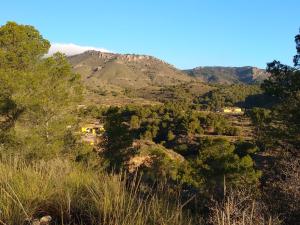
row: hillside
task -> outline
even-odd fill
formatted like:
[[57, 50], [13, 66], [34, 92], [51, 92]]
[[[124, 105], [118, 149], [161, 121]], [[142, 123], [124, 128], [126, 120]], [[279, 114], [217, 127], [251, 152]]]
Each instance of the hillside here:
[[89, 104], [94, 103], [106, 105], [120, 105], [136, 103], [139, 104], [155, 104], [163, 102], [181, 99], [193, 99], [191, 98], [205, 93], [214, 88], [209, 83], [230, 84], [236, 84], [241, 83], [250, 84], [259, 82], [267, 77], [267, 73], [264, 70], [253, 67], [198, 67], [190, 70], [180, 71], [173, 66], [161, 60], [154, 57], [145, 55], [127, 54], [106, 53], [98, 51], [90, 50], [85, 52], [68, 58], [74, 71], [80, 74], [87, 90], [85, 97], [85, 104]]
[[87, 51], [83, 53], [69, 57], [70, 62], [72, 65], [74, 70], [82, 75], [84, 82], [89, 89], [119, 90], [120, 88], [135, 89], [144, 88], [152, 86], [166, 86], [175, 85], [187, 82], [194, 80], [193, 79], [171, 65], [151, 56], [140, 55], [105, 53], [96, 51]]
[[74, 71], [80, 73], [86, 86], [91, 90], [106, 90], [106, 91], [126, 89], [137, 89], [151, 87], [171, 86], [193, 81], [196, 79], [203, 82], [227, 84], [240, 83], [252, 84], [253, 83], [258, 83], [267, 78], [268, 75], [265, 70], [254, 67], [247, 66], [243, 67], [198, 67], [191, 69], [180, 71], [173, 66], [161, 60], [151, 56], [144, 55], [107, 53], [91, 50], [80, 54], [69, 57], [70, 63], [72, 64]]
[[183, 71], [185, 72], [191, 76], [196, 78], [199, 79], [204, 82], [215, 83], [227, 84], [240, 83], [252, 84], [253, 83], [258, 83], [267, 78], [269, 76], [268, 75], [265, 70], [254, 67], [247, 66], [243, 67], [197, 67], [193, 69]]

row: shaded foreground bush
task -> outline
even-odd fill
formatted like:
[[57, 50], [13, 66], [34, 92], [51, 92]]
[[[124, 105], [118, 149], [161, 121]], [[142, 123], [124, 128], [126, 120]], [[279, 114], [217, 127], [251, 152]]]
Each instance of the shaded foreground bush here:
[[35, 162], [29, 165], [17, 158], [2, 159], [0, 163], [0, 224], [14, 225], [23, 224], [28, 221], [47, 215], [51, 215], [53, 224], [126, 224], [130, 225], [135, 224], [196, 224], [188, 216], [183, 213], [183, 206], [177, 199], [173, 199], [167, 194], [161, 195], [156, 191], [143, 191], [144, 188], [137, 178], [129, 183], [125, 181], [126, 175], [107, 174], [103, 172], [95, 172], [90, 169], [86, 169], [67, 160], [55, 159], [47, 162], [43, 161]]

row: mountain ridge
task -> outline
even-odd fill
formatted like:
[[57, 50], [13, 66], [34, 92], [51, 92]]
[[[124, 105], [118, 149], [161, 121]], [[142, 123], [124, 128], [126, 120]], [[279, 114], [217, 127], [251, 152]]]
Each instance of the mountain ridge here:
[[201, 66], [190, 69], [184, 70], [186, 73], [195, 78], [202, 80], [203, 82], [214, 83], [228, 84], [237, 83], [243, 83], [247, 84], [260, 83], [269, 76], [267, 72], [263, 69], [251, 66], [234, 67], [216, 66]]
[[193, 81], [194, 79], [170, 64], [152, 56], [144, 55], [108, 53], [91, 50], [78, 55], [70, 56], [69, 60], [73, 67], [74, 71], [81, 74], [86, 85], [91, 88], [107, 86], [115, 87], [128, 88], [134, 89], [151, 86], [166, 86], [180, 84], [187, 82]]
[[100, 89], [110, 90], [131, 89], [138, 89], [152, 87], [172, 86], [197, 81], [208, 83], [233, 84], [238, 83], [251, 84], [258, 83], [267, 78], [268, 74], [265, 70], [255, 67], [250, 66], [236, 67], [212, 66], [201, 66], [191, 69], [181, 70], [170, 64], [160, 59], [150, 55], [128, 54], [123, 54], [97, 51], [93, 50], [89, 50], [82, 53], [68, 57], [74, 71], [82, 75], [83, 81], [88, 88], [93, 90]]

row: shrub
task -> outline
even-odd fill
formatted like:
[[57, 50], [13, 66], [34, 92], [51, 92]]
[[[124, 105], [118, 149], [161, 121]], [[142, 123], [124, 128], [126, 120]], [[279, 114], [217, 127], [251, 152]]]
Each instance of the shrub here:
[[222, 139], [217, 139], [206, 143], [205, 142], [199, 152], [199, 155], [195, 161], [194, 165], [195, 169], [195, 177], [200, 177], [197, 179], [203, 179], [206, 186], [208, 190], [216, 191], [217, 194], [222, 192], [223, 187], [225, 179], [228, 186], [233, 187], [240, 187], [246, 185], [257, 185], [259, 178], [261, 175], [260, 171], [256, 171], [254, 168], [254, 163], [251, 157], [248, 155], [240, 157], [235, 153], [235, 146], [226, 141]]
[[230, 127], [226, 127], [224, 133], [226, 134], [224, 135], [235, 136], [239, 136], [241, 133], [241, 129], [237, 127], [228, 126]]

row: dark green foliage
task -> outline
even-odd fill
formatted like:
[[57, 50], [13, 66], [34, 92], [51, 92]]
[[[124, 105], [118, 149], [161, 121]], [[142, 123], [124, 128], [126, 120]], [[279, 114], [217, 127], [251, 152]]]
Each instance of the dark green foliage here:
[[276, 101], [268, 111], [262, 109], [256, 110], [251, 117], [256, 124], [259, 131], [258, 135], [258, 139], [273, 157], [270, 157], [272, 161], [271, 165], [267, 165], [267, 169], [264, 170], [264, 183], [265, 195], [270, 203], [270, 208], [277, 213], [279, 212], [283, 217], [285, 224], [293, 224], [298, 222], [300, 213], [299, 206], [299, 164], [300, 134], [300, 73], [299, 68], [287, 66], [282, 64], [278, 60], [268, 64], [267, 70], [271, 76], [261, 85], [266, 94], [273, 97]]
[[[218, 140], [202, 141], [198, 135], [203, 133], [209, 127], [213, 127], [215, 134], [234, 135], [239, 135], [239, 129], [230, 126], [228, 122], [223, 116], [213, 113], [206, 115], [196, 111], [188, 109], [176, 109], [172, 104], [161, 106], [146, 106], [141, 107], [133, 106], [129, 106], [121, 108], [109, 108], [105, 114], [107, 119], [106, 125], [108, 142], [108, 150], [104, 152], [104, 156], [109, 160], [110, 165], [114, 168], [120, 168], [124, 167], [126, 162], [142, 152], [133, 147], [134, 140], [143, 139], [153, 141], [159, 145], [152, 145], [141, 148], [143, 153], [142, 155], [149, 151], [155, 155], [154, 166], [140, 168], [151, 181], [155, 177], [165, 177], [166, 173], [170, 173], [168, 176], [177, 181], [188, 186], [196, 187], [204, 190], [208, 188], [216, 193], [221, 193], [224, 175], [228, 181], [228, 185], [233, 185], [257, 184], [260, 173], [254, 170], [254, 163], [250, 155], [251, 151], [246, 148], [240, 147], [238, 148], [226, 141], [222, 141]], [[169, 159], [168, 160], [167, 151], [164, 147], [170, 148], [185, 158], [185, 163], [179, 163]], [[181, 170], [177, 167], [181, 165]]]
[[240, 156], [238, 157], [243, 157], [247, 155], [252, 155], [257, 152], [259, 151], [259, 149], [254, 143], [242, 141], [238, 141], [240, 142], [235, 143], [235, 149], [236, 147], [235, 152]]
[[234, 127], [230, 126], [226, 128], [224, 134], [228, 135], [229, 136], [238, 136], [242, 133], [241, 132], [240, 128], [236, 127]]
[[204, 133], [210, 126], [214, 131], [214, 133], [224, 135], [239, 135], [239, 131], [238, 128], [232, 127], [226, 119], [221, 115], [213, 113], [206, 115], [188, 108], [178, 108], [171, 104], [167, 104], [162, 106], [145, 106], [141, 107], [137, 106], [130, 106], [119, 108], [110, 107], [104, 114], [106, 117], [106, 126], [108, 138], [108, 144], [110, 149], [117, 149], [129, 147], [134, 139], [144, 139], [153, 141], [156, 143], [161, 143], [166, 147], [175, 149], [179, 139], [190, 136], [191, 138]]
[[[106, 122], [105, 126], [107, 139], [107, 151], [105, 151], [105, 157], [110, 160], [111, 166], [120, 169], [122, 166], [122, 164], [128, 156], [127, 148], [131, 146], [135, 136], [133, 132], [132, 132], [130, 128], [130, 124], [126, 121], [130, 120], [132, 112], [128, 111], [123, 111], [116, 107], [112, 107], [107, 110], [106, 115]], [[126, 120], [123, 119], [126, 118]]]
[[261, 108], [254, 108], [251, 110], [247, 111], [248, 116], [250, 117], [255, 124], [259, 126], [263, 126], [265, 124], [270, 122], [271, 118], [271, 111], [267, 109]]
[[95, 105], [90, 105], [86, 107], [84, 106], [86, 105], [82, 105], [80, 109], [77, 111], [79, 111], [78, 115], [83, 118], [93, 118], [100, 119], [103, 123], [104, 121], [104, 116], [103, 118], [104, 112], [108, 109], [104, 107], [99, 107]]
[[180, 144], [175, 146], [174, 145], [174, 150], [180, 154], [184, 156], [186, 156], [189, 150], [189, 148], [187, 144]]
[[186, 70], [187, 73], [192, 76], [200, 79], [210, 83], [229, 84], [242, 83], [247, 84], [251, 84], [258, 83], [267, 78], [269, 76], [268, 75], [264, 70], [252, 67], [220, 67], [216, 66], [218, 67], [197, 67], [191, 70]]
[[224, 181], [226, 182], [226, 186], [228, 187], [248, 185], [256, 185], [261, 174], [253, 168], [254, 163], [250, 155], [246, 154], [242, 156], [238, 156], [236, 147], [223, 139], [216, 139], [215, 141], [207, 140], [203, 141], [200, 149], [199, 154], [196, 159], [192, 161], [192, 167], [194, 170], [194, 175], [196, 180], [201, 184], [201, 183], [205, 184], [205, 187], [212, 191], [218, 191], [215, 193], [221, 193], [224, 187]]
[[262, 142], [268, 143], [266, 139], [273, 139], [269, 141], [269, 145], [279, 146], [284, 149], [286, 148], [294, 151], [300, 147], [300, 142], [299, 138], [300, 128], [299, 130], [300, 118], [299, 110], [300, 104], [300, 73], [298, 69], [281, 64], [277, 61], [268, 64], [267, 71], [271, 74], [268, 80], [265, 81], [262, 85], [263, 90], [269, 95], [278, 100], [276, 102], [268, 111], [262, 109], [251, 111], [250, 116], [261, 132], [261, 136], [263, 135], [267, 138]]
[[270, 95], [263, 92], [264, 93], [255, 94], [247, 96], [244, 103], [243, 104], [244, 107], [248, 109], [257, 108], [259, 107], [270, 108], [275, 105], [278, 101], [275, 97]]
[[[0, 85], [0, 131], [0, 135], [5, 136], [3, 132], [7, 132], [13, 125], [15, 120], [19, 116], [20, 112], [17, 108], [16, 104], [12, 98], [12, 92], [6, 84], [7, 83], [3, 82]], [[0, 143], [3, 143], [4, 139], [0, 139]], [[1, 79], [0, 77], [0, 81], [1, 83]]]
[[268, 66], [267, 70], [271, 75], [268, 79], [263, 82], [262, 87], [264, 89], [267, 94], [275, 96], [282, 100], [285, 98], [295, 95], [300, 89], [300, 72], [294, 68], [282, 64], [278, 61], [274, 61], [274, 62], [268, 64]]
[[209, 92], [203, 96], [200, 97], [198, 101], [205, 108], [211, 110], [218, 110], [224, 107], [229, 106], [234, 106], [247, 107], [247, 104], [245, 102], [246, 98], [250, 96], [260, 94], [262, 91], [258, 85], [250, 85], [234, 84], [229, 86], [222, 85], [224, 86], [218, 86], [218, 88]]
[[[8, 149], [12, 148], [27, 154], [32, 158], [37, 157], [43, 158], [53, 156], [63, 149], [63, 139], [67, 131], [66, 127], [74, 124], [75, 120], [73, 111], [76, 107], [77, 102], [81, 99], [81, 92], [82, 88], [79, 75], [72, 72], [69, 64], [65, 56], [59, 53], [47, 58], [41, 58], [48, 50], [50, 46], [49, 42], [42, 37], [37, 30], [30, 26], [19, 25], [13, 22], [9, 22], [0, 28], [0, 117], [0, 130], [5, 133], [6, 137], [10, 136], [18, 146], [7, 146]], [[3, 137], [2, 141], [7, 142], [11, 141]]]
[[277, 142], [278, 141], [274, 140], [272, 136], [278, 136], [274, 134], [269, 134], [273, 132], [276, 130], [271, 129], [272, 113], [273, 112], [269, 109], [261, 108], [254, 108], [252, 109], [247, 111], [247, 114], [250, 118], [255, 127], [256, 141], [262, 151], [266, 149]]
[[202, 124], [204, 128], [209, 128], [209, 131], [206, 132], [211, 133], [218, 135], [221, 135], [236, 136], [240, 135], [240, 129], [236, 127], [231, 126], [229, 122], [225, 117], [220, 114], [212, 113], [210, 113], [206, 116], [202, 116], [200, 117], [201, 123]]

